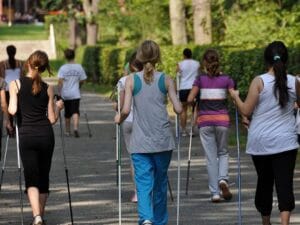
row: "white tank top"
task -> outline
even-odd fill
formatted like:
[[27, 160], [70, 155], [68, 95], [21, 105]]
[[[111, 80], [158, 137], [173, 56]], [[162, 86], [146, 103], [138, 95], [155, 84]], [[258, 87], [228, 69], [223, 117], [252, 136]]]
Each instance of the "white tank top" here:
[[287, 79], [287, 83], [289, 90], [289, 101], [285, 107], [281, 108], [277, 99], [274, 94], [274, 89], [275, 77], [267, 73], [260, 76], [264, 85], [262, 92], [260, 93], [258, 103], [254, 111], [251, 123], [249, 128], [246, 152], [252, 155], [268, 155], [275, 154], [299, 148], [297, 140], [296, 126], [294, 112], [294, 104], [296, 100], [295, 81], [295, 77], [288, 75]]

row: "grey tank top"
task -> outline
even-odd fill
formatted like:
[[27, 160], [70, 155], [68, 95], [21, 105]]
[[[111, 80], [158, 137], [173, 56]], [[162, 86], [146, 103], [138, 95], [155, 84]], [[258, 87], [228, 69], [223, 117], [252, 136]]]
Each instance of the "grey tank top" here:
[[260, 93], [258, 103], [253, 113], [252, 121], [251, 121], [248, 133], [247, 148], [246, 153], [253, 155], [268, 155], [275, 154], [299, 148], [297, 140], [296, 126], [294, 112], [294, 104], [296, 100], [295, 83], [295, 77], [288, 75], [287, 83], [289, 90], [289, 101], [285, 107], [281, 108], [277, 99], [274, 94], [274, 89], [275, 77], [269, 74], [260, 75], [264, 85], [262, 92]]
[[166, 107], [166, 103], [167, 91], [165, 85], [165, 78], [164, 74], [157, 72], [154, 75], [154, 81], [150, 84], [146, 84], [143, 78], [143, 72], [133, 75], [134, 84], [133, 97], [133, 127], [128, 151], [131, 153], [155, 153], [169, 151], [175, 149], [175, 140], [172, 132]]

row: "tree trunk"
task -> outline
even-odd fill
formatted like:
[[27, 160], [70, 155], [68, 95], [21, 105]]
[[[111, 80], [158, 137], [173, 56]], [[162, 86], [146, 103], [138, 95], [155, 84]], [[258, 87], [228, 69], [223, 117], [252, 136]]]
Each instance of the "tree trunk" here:
[[211, 9], [211, 5], [210, 0], [193, 0], [193, 4], [194, 12], [193, 16], [194, 26], [194, 35], [195, 43], [200, 45], [213, 43], [212, 42], [212, 28]]
[[126, 2], [126, 0], [118, 0], [119, 8], [120, 8], [120, 12], [124, 15], [128, 14], [127, 13]]
[[87, 23], [86, 27], [87, 31], [87, 45], [96, 45], [97, 41], [98, 27], [98, 25], [96, 24]]
[[172, 43], [175, 45], [186, 44], [187, 42], [187, 37], [185, 19], [185, 9], [184, 5], [183, 0], [170, 0], [169, 10], [170, 14], [171, 31], [172, 37]]
[[3, 9], [3, 0], [0, 0], [0, 25], [2, 23]]
[[69, 44], [69, 48], [74, 49], [76, 48], [76, 35], [77, 37], [76, 32], [76, 19], [74, 18], [69, 18]]
[[86, 25], [87, 37], [87, 45], [96, 45], [97, 41], [98, 33], [98, 25], [96, 21], [95, 20], [95, 16], [97, 15], [98, 11], [98, 5], [100, 0], [83, 0], [83, 6], [87, 21]]

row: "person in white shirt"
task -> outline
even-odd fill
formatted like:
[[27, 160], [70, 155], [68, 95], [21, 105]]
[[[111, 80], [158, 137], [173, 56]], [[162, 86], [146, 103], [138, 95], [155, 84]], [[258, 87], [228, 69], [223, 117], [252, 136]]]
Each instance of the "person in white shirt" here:
[[87, 77], [85, 72], [83, 68], [80, 64], [75, 63], [74, 59], [75, 57], [75, 51], [71, 49], [66, 49], [64, 52], [66, 58], [68, 62], [65, 65], [61, 66], [58, 72], [58, 79], [59, 77], [58, 85], [61, 96], [63, 98], [65, 107], [65, 119], [66, 135], [69, 136], [71, 130], [70, 125], [71, 127], [71, 117], [73, 120], [73, 129], [75, 137], [79, 137], [78, 127], [79, 123], [79, 117], [80, 113], [79, 111], [81, 94], [80, 93], [80, 88], [84, 81]]
[[180, 121], [182, 133], [182, 136], [187, 136], [186, 126], [188, 106], [187, 99], [191, 90], [195, 79], [199, 73], [200, 63], [192, 58], [192, 53], [191, 49], [187, 48], [183, 50], [183, 54], [184, 60], [178, 63], [177, 68], [177, 72], [180, 77], [179, 76], [180, 81], [179, 90], [179, 98], [182, 104], [183, 110], [181, 114], [180, 115]]

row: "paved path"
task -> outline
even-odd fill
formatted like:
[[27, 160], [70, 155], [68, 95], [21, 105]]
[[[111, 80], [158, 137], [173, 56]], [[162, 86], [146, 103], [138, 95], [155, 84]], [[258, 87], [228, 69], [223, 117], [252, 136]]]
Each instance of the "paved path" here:
[[[80, 127], [82, 136], [78, 139], [71, 137], [66, 138], [66, 151], [70, 176], [70, 180], [73, 202], [73, 207], [75, 224], [94, 225], [117, 225], [117, 197], [115, 161], [115, 127], [112, 122], [113, 114], [111, 104], [100, 96], [93, 94], [84, 94], [83, 98], [89, 119], [93, 136], [89, 139], [82, 109], [82, 114]], [[182, 164], [181, 225], [235, 225], [237, 220], [236, 158], [235, 149], [231, 149], [230, 170], [232, 189], [235, 197], [231, 202], [227, 203], [214, 204], [210, 203], [207, 185], [207, 177], [203, 152], [199, 147], [199, 141], [196, 136], [193, 140], [193, 153], [190, 188], [189, 196], [185, 196], [184, 191], [186, 172], [188, 138], [184, 139], [182, 145]], [[59, 124], [55, 125], [56, 145], [51, 174], [51, 193], [47, 208], [48, 210], [46, 218], [49, 225], [63, 225], [70, 224], [66, 185], [59, 132]], [[0, 225], [9, 224], [16, 225], [20, 224], [18, 181], [18, 174], [16, 168], [16, 157], [14, 139], [9, 146], [9, 153], [8, 164], [4, 179], [3, 188], [0, 194]], [[253, 206], [253, 200], [255, 185], [255, 171], [248, 156], [242, 153], [243, 217], [244, 225], [258, 225], [260, 220]], [[129, 174], [129, 160], [124, 150], [123, 177], [123, 225], [136, 225], [137, 217], [135, 204], [130, 203], [132, 185]], [[295, 186], [297, 203], [292, 224], [300, 224], [300, 171], [296, 170]], [[169, 175], [175, 196], [176, 192], [176, 152], [174, 152], [174, 158], [171, 165]], [[176, 224], [176, 204], [169, 201], [170, 225]], [[31, 217], [27, 201], [25, 201], [25, 225], [29, 224]], [[273, 225], [279, 224], [276, 203], [275, 205]]]

